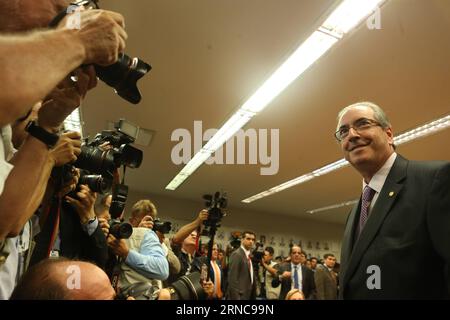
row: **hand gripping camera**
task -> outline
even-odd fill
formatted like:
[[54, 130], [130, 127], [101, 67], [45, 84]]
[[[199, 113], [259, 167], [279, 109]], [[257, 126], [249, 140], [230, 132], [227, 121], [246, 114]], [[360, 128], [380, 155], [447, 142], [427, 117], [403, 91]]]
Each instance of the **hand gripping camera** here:
[[[108, 85], [112, 87], [119, 96], [131, 103], [136, 104], [141, 101], [141, 95], [137, 85], [138, 80], [151, 70], [151, 66], [137, 57], [132, 58], [125, 54], [120, 53], [117, 62], [109, 66], [104, 66], [94, 65], [98, 77]], [[91, 9], [100, 9], [98, 5], [98, 0], [83, 0], [81, 1], [72, 2], [67, 8], [62, 11], [50, 22], [49, 27], [55, 28], [66, 16], [68, 14], [75, 12], [77, 8], [82, 7], [88, 10]]]

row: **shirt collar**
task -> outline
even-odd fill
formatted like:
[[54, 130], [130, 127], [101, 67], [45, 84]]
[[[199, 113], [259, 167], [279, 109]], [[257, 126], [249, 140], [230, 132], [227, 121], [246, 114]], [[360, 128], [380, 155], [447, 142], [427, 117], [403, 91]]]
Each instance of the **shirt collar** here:
[[246, 250], [242, 245], [241, 247], [244, 251], [247, 257], [248, 258], [250, 254], [250, 250]]
[[291, 269], [294, 269], [295, 266], [297, 266], [297, 270], [301, 269], [301, 265], [302, 266], [300, 263], [296, 265], [295, 264], [291, 262]]
[[323, 266], [327, 269], [329, 269], [327, 270], [331, 272], [333, 269], [334, 268], [329, 268], [324, 262]]
[[367, 185], [378, 193], [380, 193], [380, 192], [391, 169], [398, 154], [394, 152], [387, 160], [384, 164], [377, 172], [372, 178], [368, 184], [365, 183], [364, 178], [363, 181], [363, 190]]

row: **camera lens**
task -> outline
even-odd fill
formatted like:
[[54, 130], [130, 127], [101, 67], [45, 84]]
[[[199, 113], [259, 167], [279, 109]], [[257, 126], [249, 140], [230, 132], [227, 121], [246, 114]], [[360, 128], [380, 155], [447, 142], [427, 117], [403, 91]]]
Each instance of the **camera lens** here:
[[119, 152], [116, 153], [116, 162], [126, 166], [132, 168], [137, 168], [141, 165], [143, 157], [143, 152], [140, 150], [128, 144], [124, 144], [119, 148]]
[[100, 175], [81, 175], [79, 179], [79, 184], [83, 184], [88, 186], [89, 187], [91, 191], [99, 193], [104, 193], [108, 192], [111, 188], [112, 182], [105, 179]]
[[110, 223], [110, 227], [109, 231], [115, 238], [120, 239], [127, 239], [132, 235], [133, 231], [131, 224], [125, 222], [121, 222], [116, 220], [110, 220], [109, 225]]
[[121, 53], [117, 62], [111, 65], [106, 67], [95, 65], [96, 72], [98, 77], [107, 84], [115, 89], [116, 93], [124, 99], [134, 104], [140, 103], [141, 95], [137, 86], [137, 81], [151, 70], [151, 66], [138, 58], [131, 58], [127, 55]]
[[187, 275], [183, 276], [173, 283], [171, 285], [168, 289], [170, 290], [171, 294], [171, 300], [202, 300], [206, 299], [206, 294], [203, 288], [200, 283], [201, 275], [199, 272], [194, 272]]
[[115, 168], [113, 150], [104, 151], [97, 147], [84, 145], [81, 148], [81, 152], [74, 164], [77, 167], [95, 173], [97, 173], [108, 176], [112, 174]]

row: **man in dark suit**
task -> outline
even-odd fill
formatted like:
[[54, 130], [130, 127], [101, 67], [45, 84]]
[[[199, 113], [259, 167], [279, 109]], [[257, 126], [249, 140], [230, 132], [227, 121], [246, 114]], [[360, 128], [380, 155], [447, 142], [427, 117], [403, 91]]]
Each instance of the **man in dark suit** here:
[[314, 274], [314, 278], [316, 287], [317, 297], [318, 300], [337, 300], [337, 276], [333, 269], [337, 260], [333, 254], [324, 254], [324, 264], [317, 265], [316, 270]]
[[243, 231], [241, 242], [241, 247], [234, 251], [231, 255], [229, 260], [228, 275], [228, 282], [227, 299], [232, 300], [251, 300], [256, 298], [256, 286], [257, 276], [254, 271], [250, 255], [250, 251], [254, 245], [256, 237], [254, 233], [250, 231]]
[[[448, 298], [448, 269], [450, 258], [450, 162], [422, 162], [410, 161], [395, 153], [392, 128], [384, 112], [375, 104], [368, 102], [361, 102], [345, 108], [339, 113], [336, 136], [347, 159], [363, 178], [364, 192], [359, 202], [352, 210], [346, 223], [341, 255], [340, 290], [340, 298], [347, 299], [437, 299]], [[433, 261], [433, 272], [429, 272], [429, 261]]]
[[275, 266], [278, 272], [278, 276], [272, 282], [272, 287], [278, 287], [281, 282], [280, 300], [285, 300], [287, 293], [292, 289], [298, 289], [303, 292], [306, 299], [315, 299], [315, 292], [314, 273], [309, 269], [301, 264], [301, 255], [302, 251], [301, 247], [297, 245], [293, 245], [290, 250], [290, 254], [291, 262], [285, 262]]

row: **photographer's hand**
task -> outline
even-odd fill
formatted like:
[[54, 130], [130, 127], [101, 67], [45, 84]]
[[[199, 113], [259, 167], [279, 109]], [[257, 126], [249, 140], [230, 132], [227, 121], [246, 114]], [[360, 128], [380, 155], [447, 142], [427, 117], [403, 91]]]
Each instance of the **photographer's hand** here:
[[202, 287], [206, 294], [207, 294], [208, 298], [212, 298], [214, 295], [214, 283], [210, 280], [206, 281], [204, 281], [201, 283]]
[[94, 206], [96, 199], [96, 193], [91, 191], [88, 186], [84, 185], [80, 185], [80, 191], [76, 194], [79, 200], [72, 198], [68, 196], [65, 197], [66, 201], [74, 207], [80, 218], [80, 223], [85, 224], [91, 219], [95, 218]]
[[58, 192], [58, 196], [61, 197], [63, 197], [72, 191], [74, 191], [75, 190], [78, 183], [79, 177], [80, 177], [80, 173], [79, 169], [75, 168], [73, 168], [72, 175], [71, 179], [63, 184]]
[[141, 221], [138, 226], [138, 227], [142, 227], [152, 229], [154, 224], [153, 222], [153, 218], [151, 216], [147, 215], [141, 220]]
[[[76, 36], [83, 46], [85, 53], [85, 64], [110, 65], [117, 61], [119, 53], [124, 51], [125, 45], [125, 41], [128, 36], [124, 29], [124, 19], [122, 15], [118, 13], [104, 10], [85, 10], [80, 12], [80, 29], [73, 29]], [[65, 19], [57, 26], [60, 28], [66, 28], [66, 21]]]
[[49, 158], [54, 161], [54, 166], [57, 167], [75, 161], [77, 157], [81, 152], [81, 135], [77, 132], [68, 132], [61, 135], [55, 147], [49, 151]]
[[96, 86], [96, 79], [95, 72], [92, 66], [90, 67], [78, 68], [73, 73], [73, 77], [75, 77], [76, 81], [71, 80], [71, 76], [66, 77], [63, 81], [46, 96], [38, 113], [38, 121], [40, 126], [51, 132], [56, 132], [65, 119], [78, 107], [80, 106], [81, 102], [88, 90], [89, 90]]
[[117, 239], [111, 234], [109, 234], [107, 238], [107, 244], [116, 255], [124, 259], [126, 259], [128, 255], [129, 251], [129, 249], [124, 239]]
[[102, 231], [104, 233], [105, 237], [108, 237], [109, 231], [110, 226], [107, 220], [108, 219], [102, 218], [98, 218], [99, 224]]
[[203, 221], [206, 221], [208, 218], [209, 217], [208, 210], [204, 209], [200, 211], [196, 220], [196, 221], [198, 225], [198, 226], [202, 225]]

